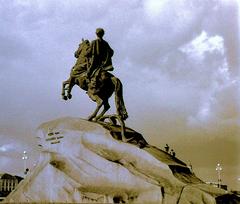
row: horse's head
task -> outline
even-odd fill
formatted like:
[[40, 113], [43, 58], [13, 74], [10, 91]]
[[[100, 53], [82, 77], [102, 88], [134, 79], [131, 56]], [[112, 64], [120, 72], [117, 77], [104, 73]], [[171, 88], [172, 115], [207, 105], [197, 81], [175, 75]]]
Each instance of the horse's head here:
[[84, 38], [82, 38], [82, 41], [79, 45], [82, 49], [90, 46], [90, 43], [88, 39], [84, 40]]
[[79, 59], [84, 58], [86, 57], [89, 49], [88, 48], [90, 47], [90, 43], [89, 40], [84, 40], [83, 37], [81, 42], [80, 42], [78, 50], [75, 52], [75, 57]]

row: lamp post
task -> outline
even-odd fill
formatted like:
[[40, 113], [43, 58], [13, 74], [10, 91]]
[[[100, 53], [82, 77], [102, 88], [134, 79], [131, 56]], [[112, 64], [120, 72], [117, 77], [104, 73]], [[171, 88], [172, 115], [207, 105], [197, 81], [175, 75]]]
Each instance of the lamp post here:
[[24, 163], [24, 174], [28, 173], [26, 171], [27, 166], [27, 162], [28, 156], [27, 155], [27, 151], [23, 151], [23, 154], [22, 159]]
[[216, 167], [216, 170], [218, 174], [218, 187], [221, 188], [221, 173], [222, 169], [223, 169], [219, 163], [218, 163]]

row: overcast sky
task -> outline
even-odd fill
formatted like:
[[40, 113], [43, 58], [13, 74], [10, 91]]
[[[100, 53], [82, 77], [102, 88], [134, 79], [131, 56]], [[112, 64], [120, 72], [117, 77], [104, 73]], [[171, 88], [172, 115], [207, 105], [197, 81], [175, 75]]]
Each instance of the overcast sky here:
[[[114, 73], [122, 82], [124, 86], [124, 98], [130, 117], [126, 122], [128, 126], [142, 133], [150, 144], [163, 148], [167, 142], [176, 152], [177, 157], [188, 163], [190, 160], [196, 174], [205, 181], [217, 181], [217, 174], [215, 168], [218, 162], [223, 166], [222, 179], [231, 188], [240, 190], [240, 181], [236, 181], [240, 176], [240, 144], [239, 133], [240, 125], [239, 110], [240, 106], [239, 101], [239, 55], [239, 2], [235, 0], [123, 0], [119, 1], [101, 0], [50, 0], [0, 0], [0, 89], [0, 171], [6, 171], [16, 174], [21, 174], [23, 170], [22, 153], [26, 149], [30, 157], [28, 166], [32, 166], [37, 157], [37, 151], [34, 131], [43, 122], [65, 116], [70, 116], [86, 118], [95, 107], [84, 92], [74, 87], [72, 100], [66, 102], [61, 99], [61, 83], [68, 78], [71, 67], [76, 63], [73, 55], [82, 37], [93, 41], [95, 37], [95, 29], [102, 26], [105, 30], [105, 38], [114, 50], [113, 62], [115, 68]], [[111, 98], [111, 112], [116, 111]]]

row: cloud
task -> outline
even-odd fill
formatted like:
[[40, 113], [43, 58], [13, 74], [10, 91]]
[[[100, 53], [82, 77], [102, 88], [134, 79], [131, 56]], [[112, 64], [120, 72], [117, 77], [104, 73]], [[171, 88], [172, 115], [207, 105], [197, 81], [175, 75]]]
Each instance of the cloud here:
[[5, 152], [11, 150], [13, 150], [14, 149], [12, 144], [7, 144], [0, 146], [0, 152]]
[[202, 33], [194, 39], [188, 44], [180, 48], [181, 51], [189, 55], [193, 60], [197, 60], [197, 61], [201, 60], [202, 61], [208, 55], [210, 55], [215, 52], [222, 56], [224, 55], [223, 39], [222, 37], [217, 35], [212, 37], [209, 37], [205, 31], [202, 31]]
[[189, 55], [190, 59], [194, 59], [192, 60], [201, 66], [195, 66], [195, 68], [202, 67], [202, 68], [207, 67], [204, 73], [197, 73], [205, 76], [205, 82], [210, 82], [202, 94], [201, 101], [202, 101], [198, 111], [194, 119], [191, 115], [190, 118], [191, 123], [196, 119], [195, 123], [201, 124], [202, 122], [206, 125], [207, 123], [211, 124], [210, 120], [211, 121], [218, 121], [230, 119], [237, 119], [239, 112], [239, 108], [237, 100], [238, 92], [236, 80], [230, 77], [229, 67], [225, 53], [224, 42], [222, 37], [218, 36], [208, 37], [206, 33], [202, 31], [202, 34], [198, 37], [188, 44], [179, 49]]

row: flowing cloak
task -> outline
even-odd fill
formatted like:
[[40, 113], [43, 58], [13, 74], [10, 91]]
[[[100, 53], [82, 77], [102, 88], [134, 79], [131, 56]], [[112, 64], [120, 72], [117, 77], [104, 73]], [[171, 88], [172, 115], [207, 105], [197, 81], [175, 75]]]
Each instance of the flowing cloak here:
[[112, 61], [111, 57], [113, 56], [114, 52], [113, 50], [105, 40], [101, 39], [96, 39], [91, 42], [91, 57], [92, 55], [91, 61], [91, 65], [89, 69], [90, 74], [91, 73], [95, 70], [99, 68], [100, 68], [107, 71], [111, 71], [113, 70]]

